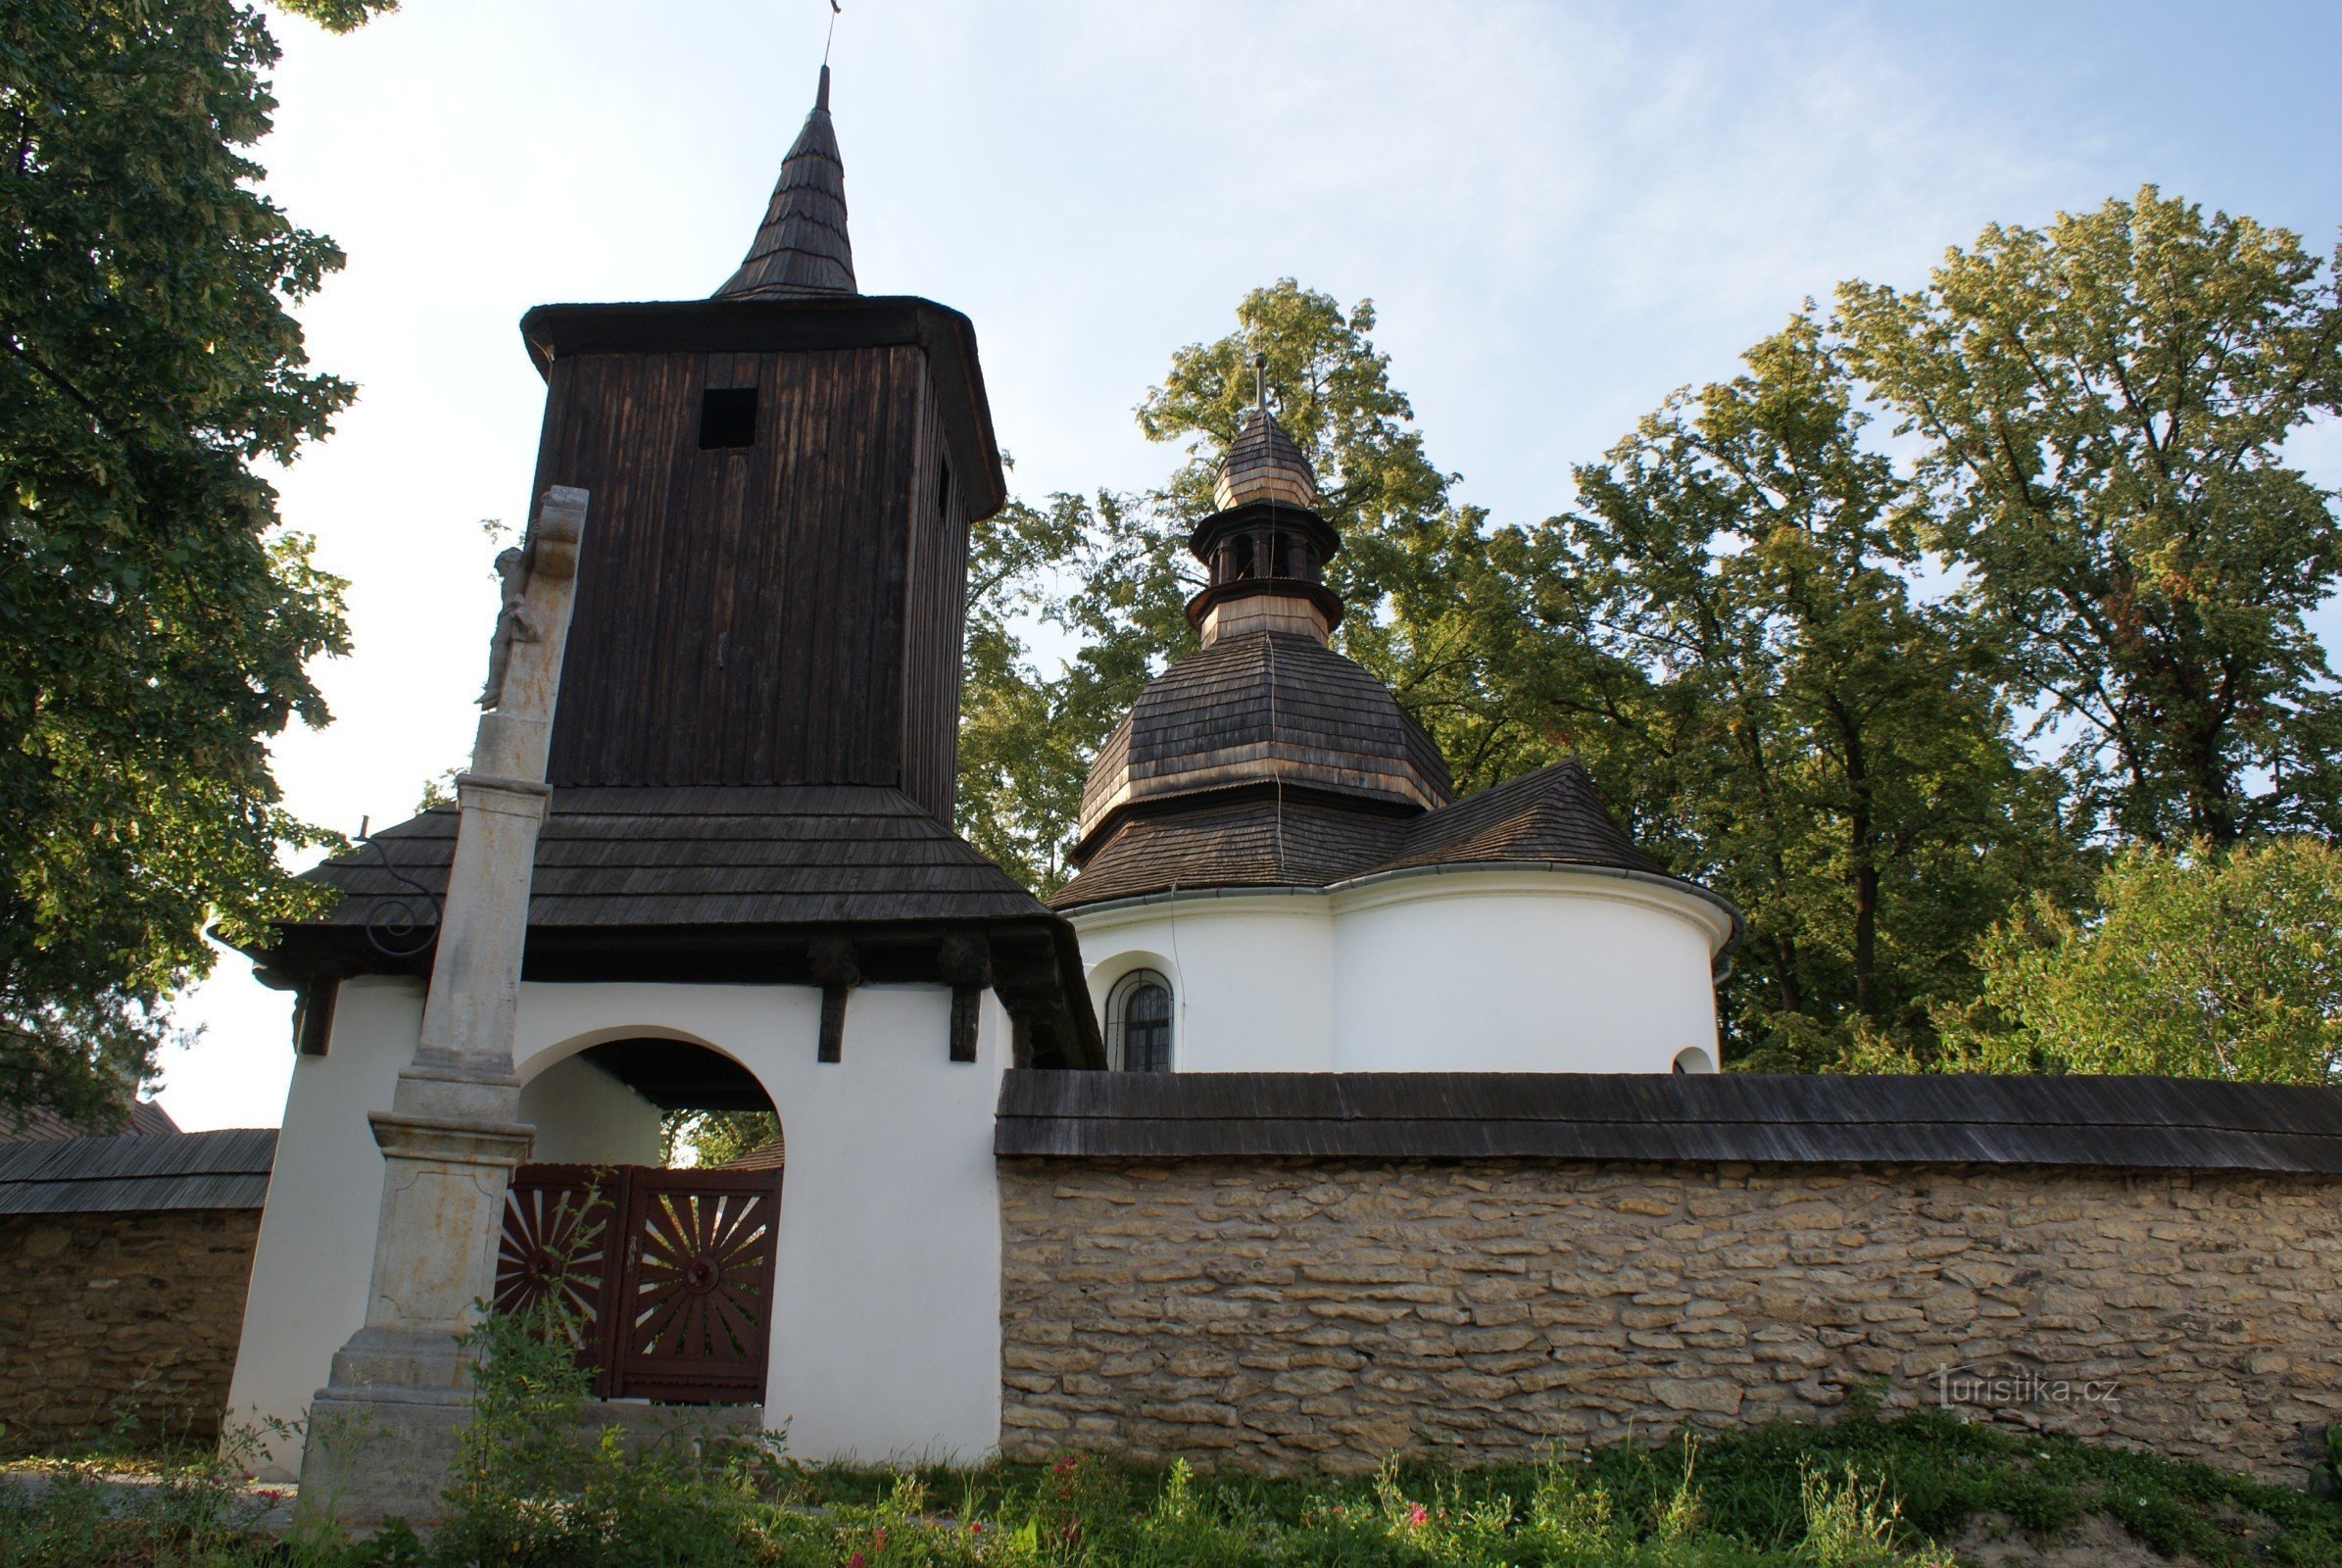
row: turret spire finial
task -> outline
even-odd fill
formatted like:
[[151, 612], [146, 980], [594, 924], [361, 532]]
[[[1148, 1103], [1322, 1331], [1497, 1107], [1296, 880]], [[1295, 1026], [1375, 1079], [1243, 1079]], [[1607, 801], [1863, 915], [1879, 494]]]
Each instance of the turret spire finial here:
[[1269, 405], [1266, 384], [1267, 354], [1256, 351], [1250, 362], [1254, 372], [1256, 405], [1223, 457], [1214, 484], [1215, 506], [1224, 511], [1260, 499], [1302, 508], [1314, 508], [1318, 500], [1310, 464], [1279, 424]]

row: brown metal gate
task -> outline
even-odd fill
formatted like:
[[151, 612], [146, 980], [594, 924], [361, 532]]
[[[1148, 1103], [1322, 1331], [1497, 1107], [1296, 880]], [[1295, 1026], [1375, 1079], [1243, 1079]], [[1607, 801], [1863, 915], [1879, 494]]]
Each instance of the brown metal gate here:
[[507, 1200], [494, 1304], [499, 1311], [529, 1311], [558, 1297], [577, 1337], [580, 1362], [591, 1368], [596, 1396], [697, 1403], [760, 1402], [768, 1361], [781, 1172], [546, 1164], [518, 1167]]

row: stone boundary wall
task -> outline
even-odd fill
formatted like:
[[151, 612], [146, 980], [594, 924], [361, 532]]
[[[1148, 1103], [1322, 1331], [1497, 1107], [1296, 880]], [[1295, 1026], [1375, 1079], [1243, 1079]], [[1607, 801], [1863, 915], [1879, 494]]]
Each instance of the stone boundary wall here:
[[1535, 1460], [1551, 1446], [1660, 1437], [1680, 1428], [1825, 1418], [1855, 1385], [1878, 1388], [1888, 1410], [1945, 1401], [1973, 1417], [2106, 1440], [2298, 1482], [2342, 1404], [2342, 1177], [2063, 1167], [1571, 1163], [1518, 1160], [1208, 1159], [1003, 1158], [1003, 1455], [1027, 1461], [1080, 1448], [1270, 1470], [1369, 1468], [1395, 1450], [1472, 1464]]
[[261, 1211], [252, 1208], [39, 1214], [0, 1217], [0, 1446], [24, 1452], [113, 1434], [134, 1414], [136, 1445], [217, 1439], [235, 1358]]

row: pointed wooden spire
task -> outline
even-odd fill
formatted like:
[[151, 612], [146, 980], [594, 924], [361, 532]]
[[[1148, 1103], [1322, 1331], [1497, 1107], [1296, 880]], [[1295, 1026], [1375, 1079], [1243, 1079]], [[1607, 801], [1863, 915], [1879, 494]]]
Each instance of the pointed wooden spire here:
[[762, 223], [741, 267], [715, 292], [715, 298], [788, 297], [808, 294], [854, 294], [856, 290], [848, 228], [842, 162], [829, 108], [830, 68], [822, 65], [816, 102], [784, 162]]

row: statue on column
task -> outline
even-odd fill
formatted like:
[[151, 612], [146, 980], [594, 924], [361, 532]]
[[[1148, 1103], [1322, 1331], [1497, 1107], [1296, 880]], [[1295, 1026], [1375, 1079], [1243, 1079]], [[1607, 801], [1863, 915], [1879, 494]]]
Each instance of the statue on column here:
[[[328, 1384], [314, 1399], [301, 1491], [354, 1522], [432, 1513], [469, 1402], [471, 1362], [462, 1339], [491, 1288], [510, 1173], [532, 1152], [535, 1129], [520, 1121], [512, 1049], [536, 846], [552, 791], [543, 781], [588, 499], [582, 490], [555, 486], [543, 495], [522, 545], [503, 552], [496, 563], [503, 590], [470, 769], [456, 778], [461, 810], [417, 1043], [396, 1085], [391, 1106], [368, 1115], [385, 1165], [366, 1322], [333, 1358]], [[366, 1433], [362, 1445], [334, 1442], [336, 1429]]]
[[499, 708], [514, 643], [541, 641], [540, 633], [529, 617], [526, 602], [528, 551], [516, 545], [500, 552], [494, 564], [501, 586], [501, 606], [493, 635], [487, 680], [476, 705], [486, 710]]

